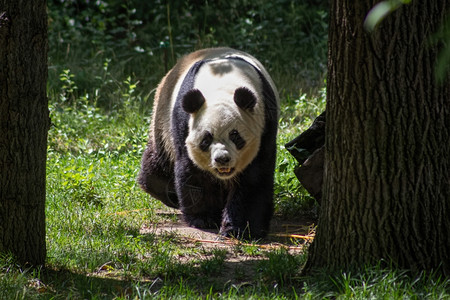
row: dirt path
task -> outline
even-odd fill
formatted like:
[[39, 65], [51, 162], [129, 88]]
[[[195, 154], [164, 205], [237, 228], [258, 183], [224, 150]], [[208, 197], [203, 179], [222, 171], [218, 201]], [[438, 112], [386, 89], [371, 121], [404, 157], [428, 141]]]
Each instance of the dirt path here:
[[257, 269], [258, 263], [262, 260], [268, 258], [265, 253], [283, 248], [293, 255], [300, 254], [305, 250], [305, 246], [311, 242], [314, 236], [314, 225], [313, 220], [304, 218], [305, 219], [287, 220], [276, 217], [272, 220], [270, 233], [265, 239], [255, 242], [249, 242], [239, 241], [235, 239], [224, 238], [218, 235], [218, 230], [202, 230], [186, 226], [182, 220], [179, 210], [165, 210], [157, 213], [166, 221], [156, 224], [154, 224], [150, 227], [141, 227], [141, 234], [154, 234], [158, 236], [175, 236], [177, 241], [186, 252], [175, 256], [177, 260], [183, 263], [205, 261], [214, 257], [214, 252], [221, 251], [225, 256], [220, 274], [218, 274], [212, 279], [221, 284], [233, 284], [240, 285], [253, 279], [258, 278]]
[[[176, 218], [176, 221], [166, 221], [158, 224], [152, 228], [143, 227], [141, 230], [141, 234], [150, 233], [150, 232], [158, 234], [169, 233], [174, 233], [179, 235], [196, 239], [209, 239], [214, 240], [219, 239], [218, 230], [211, 229], [203, 230], [187, 226], [182, 220], [181, 213], [177, 210], [168, 208], [157, 212], [158, 216], [163, 216], [167, 220]], [[264, 244], [273, 242], [289, 244], [290, 239], [297, 237], [294, 235], [311, 236], [314, 225], [314, 220], [310, 218], [283, 219], [275, 215], [271, 223], [270, 233], [265, 239], [261, 241]]]
[[[250, 245], [258, 247], [262, 249], [272, 249], [278, 247], [285, 247], [292, 253], [302, 251], [304, 244], [311, 242], [314, 236], [314, 221], [306, 218], [293, 220], [282, 219], [279, 217], [274, 217], [271, 223], [271, 228], [270, 232], [266, 238], [257, 242], [248, 243], [240, 241], [234, 239], [224, 238], [218, 235], [218, 230], [202, 230], [187, 226], [181, 219], [181, 215], [178, 210], [172, 210], [168, 211], [164, 210], [157, 214], [167, 216], [167, 219], [172, 219], [172, 221], [167, 221], [154, 225], [150, 228], [144, 226], [141, 230], [141, 234], [150, 234], [163, 235], [174, 234], [185, 242], [187, 247], [200, 245], [206, 248], [232, 248], [238, 245]], [[177, 221], [173, 221], [176, 217]]]

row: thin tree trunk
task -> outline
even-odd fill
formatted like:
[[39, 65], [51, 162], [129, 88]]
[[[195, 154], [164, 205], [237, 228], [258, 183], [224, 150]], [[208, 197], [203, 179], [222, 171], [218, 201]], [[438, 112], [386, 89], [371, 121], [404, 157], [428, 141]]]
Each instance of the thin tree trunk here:
[[440, 270], [450, 273], [450, 87], [448, 78], [442, 86], [435, 83], [434, 70], [439, 48], [429, 43], [430, 36], [438, 30], [450, 8], [448, 1], [435, 0], [423, 1], [414, 1], [409, 5], [404, 5], [385, 19], [373, 34], [364, 31], [362, 26], [366, 14], [377, 2], [367, 0], [355, 1], [350, 0], [340, 1], [333, 0], [330, 13], [328, 84], [325, 167], [322, 205], [316, 236], [306, 268], [352, 269], [382, 261], [393, 264], [398, 267], [416, 270]]
[[46, 254], [45, 235], [45, 190], [47, 135], [49, 126], [48, 103], [46, 95], [47, 65], [47, 17], [45, 0], [28, 1], [8, 0], [0, 0], [0, 252], [13, 254], [21, 262], [35, 265], [44, 263]]

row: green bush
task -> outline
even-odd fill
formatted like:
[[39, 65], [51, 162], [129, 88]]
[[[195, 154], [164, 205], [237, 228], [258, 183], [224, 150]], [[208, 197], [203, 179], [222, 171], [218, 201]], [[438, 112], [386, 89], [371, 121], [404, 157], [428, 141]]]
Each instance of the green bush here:
[[[99, 93], [99, 103], [107, 107], [115, 85], [122, 82], [129, 76], [139, 82], [136, 94], [148, 97], [158, 82], [179, 56], [199, 48], [218, 46], [230, 46], [251, 53], [265, 64], [281, 91], [288, 94], [297, 94], [302, 90], [315, 90], [323, 84], [326, 63], [327, 23], [326, 3], [311, 1], [276, 0], [272, 1], [223, 0], [217, 1], [149, 1], [139, 0], [117, 1], [100, 1], [78, 0], [64, 1], [54, 0], [49, 2], [49, 42], [50, 46], [49, 59], [49, 84], [50, 90], [60, 91], [65, 83], [58, 80], [58, 76], [65, 70], [71, 71], [79, 89], [75, 93]], [[108, 68], [105, 72], [104, 62], [108, 62]], [[105, 82], [105, 74], [109, 78]]]

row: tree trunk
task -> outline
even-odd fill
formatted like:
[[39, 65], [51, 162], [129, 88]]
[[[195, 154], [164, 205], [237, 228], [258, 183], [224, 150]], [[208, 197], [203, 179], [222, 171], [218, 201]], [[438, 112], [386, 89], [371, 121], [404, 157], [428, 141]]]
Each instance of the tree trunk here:
[[9, 253], [15, 256], [19, 262], [36, 265], [44, 263], [46, 254], [45, 233], [45, 190], [47, 135], [49, 126], [48, 103], [46, 95], [47, 67], [47, 17], [45, 0], [28, 1], [8, 0], [0, 0], [0, 253]]
[[373, 1], [334, 0], [332, 4], [330, 16], [325, 166], [322, 204], [316, 235], [305, 271], [320, 268], [350, 270], [381, 261], [394, 266], [414, 270], [437, 270], [450, 274], [450, 85], [448, 78], [443, 84], [437, 84], [434, 75], [435, 65], [440, 47], [429, 42], [430, 36], [437, 32], [450, 8], [449, 2], [440, 0], [414, 1], [409, 5], [404, 5], [385, 19], [373, 34], [363, 31], [363, 22], [367, 12], [377, 3]]

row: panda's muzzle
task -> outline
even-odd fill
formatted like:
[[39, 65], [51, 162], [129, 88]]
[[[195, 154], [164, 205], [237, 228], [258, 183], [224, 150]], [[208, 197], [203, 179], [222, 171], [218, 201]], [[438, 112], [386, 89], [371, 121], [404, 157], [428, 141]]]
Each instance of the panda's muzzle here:
[[232, 168], [226, 167], [228, 168], [222, 167], [220, 168], [216, 168], [217, 173], [221, 176], [229, 176], [234, 173], [235, 169], [236, 168]]
[[230, 155], [223, 145], [219, 144], [215, 146], [217, 147], [213, 153], [213, 162], [212, 164], [216, 172], [219, 177], [228, 177], [232, 175], [234, 173], [235, 169], [233, 166], [234, 164]]
[[231, 159], [229, 156], [225, 155], [223, 156], [218, 156], [214, 158], [217, 173], [221, 176], [230, 176], [235, 170], [235, 169], [229, 166]]

